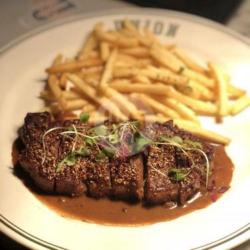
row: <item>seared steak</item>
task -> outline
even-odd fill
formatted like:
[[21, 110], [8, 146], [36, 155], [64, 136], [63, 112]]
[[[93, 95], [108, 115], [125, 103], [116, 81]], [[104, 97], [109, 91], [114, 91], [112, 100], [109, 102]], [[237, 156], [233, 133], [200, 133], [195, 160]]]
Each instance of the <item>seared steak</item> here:
[[116, 199], [139, 200], [149, 204], [159, 204], [167, 202], [174, 202], [183, 205], [198, 192], [205, 190], [208, 176], [213, 168], [208, 169], [208, 165], [213, 159], [213, 146], [191, 134], [177, 128], [171, 121], [164, 124], [153, 123], [149, 124], [138, 124], [131, 122], [116, 124], [106, 123], [100, 126], [92, 127], [78, 120], [62, 121], [55, 122], [51, 120], [50, 113], [31, 113], [26, 116], [24, 125], [21, 129], [20, 135], [25, 148], [20, 152], [19, 159], [20, 164], [25, 171], [29, 173], [34, 182], [43, 190], [48, 192], [78, 196], [84, 194], [97, 198], [108, 196]]
[[110, 166], [111, 177], [112, 189], [112, 197], [120, 199], [133, 199], [142, 200], [144, 194], [143, 185], [143, 164], [141, 155], [136, 155], [136, 156], [125, 158], [127, 159], [120, 159], [112, 160]]

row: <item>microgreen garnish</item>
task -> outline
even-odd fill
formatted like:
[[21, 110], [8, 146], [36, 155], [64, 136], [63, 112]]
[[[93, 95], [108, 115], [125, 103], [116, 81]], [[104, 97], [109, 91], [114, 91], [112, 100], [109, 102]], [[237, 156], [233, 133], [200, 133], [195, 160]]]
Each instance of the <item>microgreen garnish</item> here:
[[94, 135], [99, 136], [106, 136], [108, 133], [108, 127], [104, 125], [100, 125], [95, 127], [94, 126], [91, 130], [90, 128], [90, 132]]
[[183, 143], [183, 139], [182, 138], [178, 136], [168, 137], [164, 136], [160, 136], [160, 141], [163, 142], [168, 142], [172, 143], [170, 142], [174, 143], [181, 144]]
[[96, 160], [99, 161], [105, 158], [106, 157], [105, 153], [101, 151], [102, 152], [99, 152], [96, 156]]
[[90, 115], [87, 113], [83, 112], [81, 113], [79, 118], [81, 122], [86, 123], [89, 119]]
[[201, 143], [197, 141], [193, 141], [188, 139], [185, 139], [183, 142], [184, 146], [192, 148], [201, 149], [202, 148], [202, 144]]
[[56, 168], [56, 172], [60, 172], [65, 166], [74, 166], [76, 162], [76, 155], [72, 152], [70, 153], [63, 158], [57, 165]]
[[82, 147], [82, 148], [79, 149], [75, 151], [72, 151], [65, 156], [57, 165], [56, 168], [56, 172], [58, 172], [62, 170], [65, 166], [74, 166], [76, 163], [77, 157], [80, 156], [85, 157], [90, 155], [90, 150], [87, 148]]
[[184, 180], [189, 173], [190, 172], [183, 168], [171, 168], [168, 174], [168, 175], [170, 178], [171, 179], [178, 182], [179, 181], [180, 181]]
[[138, 133], [138, 134], [135, 139], [135, 141], [134, 152], [137, 153], [141, 152], [145, 147], [146, 146], [152, 144], [153, 142], [152, 140]]
[[111, 148], [107, 147], [106, 147], [102, 149], [102, 151], [107, 157], [112, 158], [113, 158], [115, 154], [115, 150]]

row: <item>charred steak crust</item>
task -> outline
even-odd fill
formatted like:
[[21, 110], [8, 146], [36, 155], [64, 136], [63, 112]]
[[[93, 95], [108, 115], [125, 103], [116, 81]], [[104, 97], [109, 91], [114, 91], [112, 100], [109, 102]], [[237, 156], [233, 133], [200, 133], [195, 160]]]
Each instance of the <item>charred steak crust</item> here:
[[[142, 200], [146, 203], [151, 204], [159, 204], [167, 202], [174, 202], [181, 205], [185, 203], [197, 193], [203, 190], [206, 184], [206, 160], [202, 154], [196, 149], [188, 148], [188, 154], [184, 154], [182, 150], [171, 143], [147, 144], [142, 151], [135, 154], [124, 157], [120, 157], [110, 158], [104, 155], [100, 160], [98, 157], [102, 148], [96, 145], [88, 146], [88, 155], [82, 155], [82, 138], [77, 134], [88, 134], [91, 128], [88, 124], [75, 120], [53, 122], [49, 113], [44, 112], [42, 113], [28, 113], [23, 126], [20, 131], [20, 137], [24, 145], [24, 149], [19, 153], [19, 161], [21, 166], [41, 189], [47, 192], [77, 196], [85, 194], [95, 198], [99, 198], [107, 196], [117, 199]], [[163, 136], [170, 138], [176, 136], [181, 139], [198, 143], [210, 162], [213, 160], [214, 146], [189, 133], [178, 128], [171, 121], [164, 124], [153, 123], [140, 125], [140, 130], [144, 136], [153, 141], [157, 141]], [[185, 178], [174, 179], [171, 174], [172, 172], [184, 171]], [[58, 168], [66, 159], [69, 165], [58, 170]], [[72, 149], [81, 153], [74, 155], [72, 160]], [[108, 124], [109, 131], [112, 127], [112, 124]], [[127, 141], [132, 139], [127, 134]]]

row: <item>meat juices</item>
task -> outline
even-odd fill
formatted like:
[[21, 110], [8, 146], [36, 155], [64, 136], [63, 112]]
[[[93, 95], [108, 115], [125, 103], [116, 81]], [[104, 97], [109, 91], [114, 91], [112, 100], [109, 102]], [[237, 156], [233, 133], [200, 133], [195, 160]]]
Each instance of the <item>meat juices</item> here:
[[[66, 121], [62, 122], [52, 122], [49, 113], [43, 113], [30, 113], [26, 116], [24, 125], [21, 130], [21, 138], [25, 148], [19, 153], [19, 161], [23, 169], [27, 171], [38, 187], [47, 192], [77, 196], [85, 194], [93, 198], [110, 197], [116, 199], [141, 201], [146, 204], [151, 204], [155, 205], [167, 202], [174, 202], [179, 205], [184, 204], [197, 193], [205, 189], [206, 179], [206, 173], [204, 176], [205, 164], [206, 162], [203, 156], [195, 150], [189, 150], [192, 157], [192, 162], [179, 148], [172, 145], [164, 145], [158, 144], [146, 145], [142, 151], [135, 154], [131, 154], [124, 157], [118, 157], [110, 158], [105, 155], [97, 161], [100, 148], [95, 145], [91, 145], [91, 153], [86, 156], [78, 155], [71, 165], [63, 168], [57, 172], [56, 167], [71, 152], [73, 147], [76, 151], [82, 149], [81, 139], [76, 138], [78, 133], [88, 135], [91, 128], [90, 126], [77, 120]], [[140, 129], [145, 136], [153, 140], [163, 135], [169, 138], [176, 136], [184, 140], [191, 140], [200, 144], [210, 162], [213, 162], [213, 146], [189, 133], [179, 129], [170, 121], [163, 124], [154, 123], [140, 125]], [[182, 180], [176, 180], [170, 177], [172, 169], [183, 169], [189, 174]], [[73, 130], [74, 126], [77, 126], [77, 133], [69, 132]], [[44, 149], [44, 144], [46, 147], [46, 152]]]

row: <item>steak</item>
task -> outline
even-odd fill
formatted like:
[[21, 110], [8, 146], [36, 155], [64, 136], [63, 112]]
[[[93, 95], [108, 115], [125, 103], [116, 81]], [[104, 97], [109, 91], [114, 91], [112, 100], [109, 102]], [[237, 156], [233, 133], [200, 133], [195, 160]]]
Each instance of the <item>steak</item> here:
[[157, 205], [167, 202], [174, 202], [179, 205], [183, 205], [197, 193], [202, 192], [206, 189], [208, 169], [212, 173], [212, 167], [208, 168], [207, 164], [213, 161], [214, 146], [189, 133], [178, 128], [170, 121], [163, 124], [156, 123], [144, 124], [138, 124], [134, 121], [116, 124], [106, 123], [93, 127], [79, 120], [53, 121], [49, 113], [28, 113], [20, 132], [20, 137], [24, 145], [19, 154], [19, 161], [22, 168], [28, 173], [38, 187], [47, 192], [74, 196], [85, 195], [95, 198], [108, 197], [116, 199], [142, 201], [147, 204]]
[[111, 175], [112, 191], [112, 197], [120, 199], [131, 199], [142, 200], [144, 194], [143, 179], [143, 163], [141, 154], [136, 156], [125, 158], [127, 159], [118, 159], [111, 161], [110, 168]]
[[147, 202], [153, 204], [157, 204], [172, 201], [176, 201], [178, 197], [178, 183], [173, 183], [168, 175], [170, 170], [170, 169], [175, 167], [175, 150], [173, 146], [160, 146], [162, 147], [154, 146], [150, 146], [149, 151], [146, 172], [146, 183], [145, 194]]

